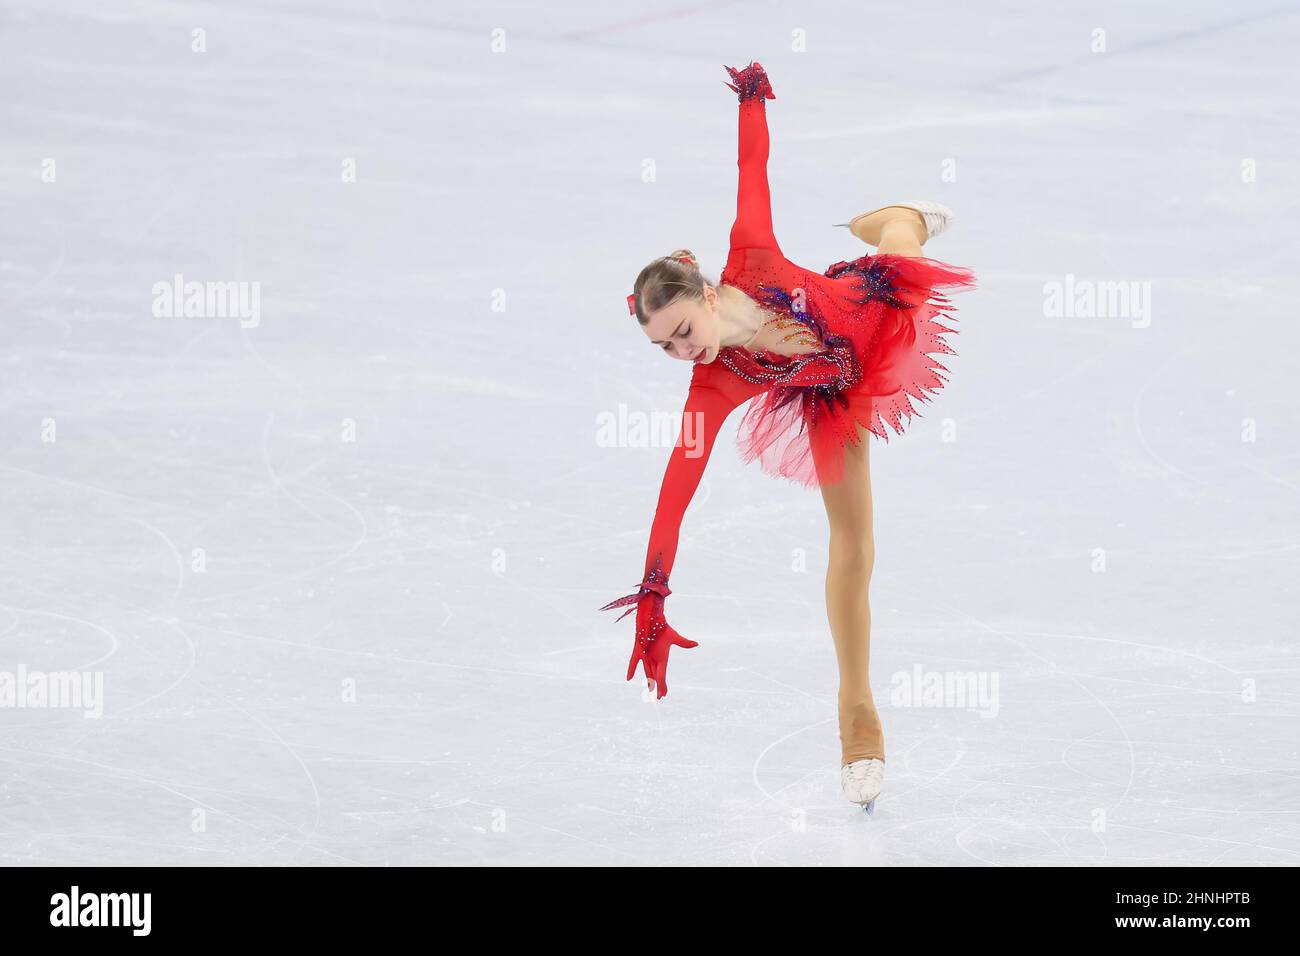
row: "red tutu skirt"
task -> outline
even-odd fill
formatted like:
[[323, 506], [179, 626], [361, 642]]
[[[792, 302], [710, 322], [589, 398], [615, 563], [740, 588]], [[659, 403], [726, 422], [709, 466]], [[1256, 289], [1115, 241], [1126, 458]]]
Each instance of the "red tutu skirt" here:
[[809, 297], [810, 312], [829, 350], [815, 362], [789, 356], [790, 377], [752, 400], [741, 421], [737, 441], [743, 460], [758, 461], [765, 472], [811, 488], [836, 483], [843, 477], [844, 449], [863, 440], [867, 431], [888, 442], [890, 427], [901, 436], [913, 416], [921, 417], [912, 401], [924, 403], [943, 388], [947, 368], [931, 356], [957, 354], [943, 336], [955, 333], [952, 302], [940, 289], [959, 291], [975, 288], [973, 272], [926, 257], [907, 257], [885, 254], [837, 263], [826, 270], [827, 281]]

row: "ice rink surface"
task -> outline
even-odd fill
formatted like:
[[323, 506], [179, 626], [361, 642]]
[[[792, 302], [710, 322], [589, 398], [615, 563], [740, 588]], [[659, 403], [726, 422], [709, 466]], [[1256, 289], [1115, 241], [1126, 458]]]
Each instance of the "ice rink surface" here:
[[[103, 716], [25, 701], [0, 708], [0, 858], [5, 864], [1294, 865], [1300, 862], [1296, 581], [1300, 562], [1297, 281], [1299, 5], [1278, 3], [1022, 4], [675, 3], [87, 2], [9, 0], [0, 11], [0, 490], [0, 673], [101, 675]], [[871, 447], [877, 543], [871, 664], [889, 752], [884, 792], [871, 819], [839, 795], [835, 660], [823, 603], [827, 524], [820, 497], [738, 461], [731, 418], [684, 524], [667, 617], [698, 648], [673, 652], [663, 701], [624, 681], [633, 624], [596, 608], [636, 587], [671, 438], [600, 440], [600, 421], [673, 421], [691, 370], [654, 353], [624, 303], [648, 260], [686, 246], [716, 280], [735, 209], [736, 105], [722, 65], [767, 67], [775, 232], [789, 258], [814, 270], [871, 251], [834, 223], [899, 199], [938, 199], [958, 217], [926, 254], [976, 271], [979, 290], [958, 296], [950, 384], [900, 438]], [[157, 317], [157, 285], [177, 277], [258, 289], [257, 314]], [[899, 691], [967, 675], [990, 692], [974, 706], [951, 693], [909, 703]], [[1133, 291], [1121, 315], [1086, 306], [1087, 289]], [[1054, 289], [1082, 306], [1053, 311]]]

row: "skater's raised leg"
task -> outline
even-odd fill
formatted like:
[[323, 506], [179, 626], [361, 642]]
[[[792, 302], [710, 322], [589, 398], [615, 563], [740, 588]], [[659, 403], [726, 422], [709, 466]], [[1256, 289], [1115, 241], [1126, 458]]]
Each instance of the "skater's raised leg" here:
[[[908, 217], [904, 217], [887, 222], [881, 229], [879, 242], [877, 246], [877, 254], [891, 254], [909, 257], [924, 257], [922, 245], [925, 240], [925, 228], [923, 223], [919, 226]], [[911, 213], [918, 221], [921, 215], [913, 210], [903, 209], [903, 213]]]
[[877, 254], [894, 254], [912, 256], [922, 256], [921, 248], [928, 236], [924, 218], [917, 210], [899, 206], [889, 206], [853, 221], [851, 228], [852, 233], [866, 243], [877, 247]]

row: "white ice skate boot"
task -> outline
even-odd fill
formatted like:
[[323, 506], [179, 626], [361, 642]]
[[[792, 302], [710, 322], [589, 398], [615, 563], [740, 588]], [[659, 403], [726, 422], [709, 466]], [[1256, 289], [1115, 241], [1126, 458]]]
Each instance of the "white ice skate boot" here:
[[[890, 205], [913, 209], [921, 214], [927, 230], [927, 241], [945, 232], [951, 225], [955, 218], [953, 212], [947, 207], [935, 201], [904, 201]], [[847, 227], [851, 230], [857, 221], [889, 207], [889, 205], [854, 217], [847, 223], [834, 225]]]
[[842, 791], [848, 800], [862, 805], [864, 811], [869, 814], [873, 814], [876, 799], [883, 787], [884, 761], [876, 758], [870, 758], [852, 762], [841, 767], [841, 779]]

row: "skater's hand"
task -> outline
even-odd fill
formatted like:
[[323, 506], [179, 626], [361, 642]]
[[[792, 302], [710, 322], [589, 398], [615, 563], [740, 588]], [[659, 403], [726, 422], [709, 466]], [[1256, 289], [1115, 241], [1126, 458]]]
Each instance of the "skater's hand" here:
[[638, 663], [642, 665], [648, 688], [655, 690], [657, 700], [667, 695], [666, 670], [671, 647], [694, 648], [699, 643], [683, 637], [668, 624], [663, 614], [663, 599], [652, 595], [643, 599], [638, 605], [636, 638], [628, 669], [627, 680], [633, 680]]

